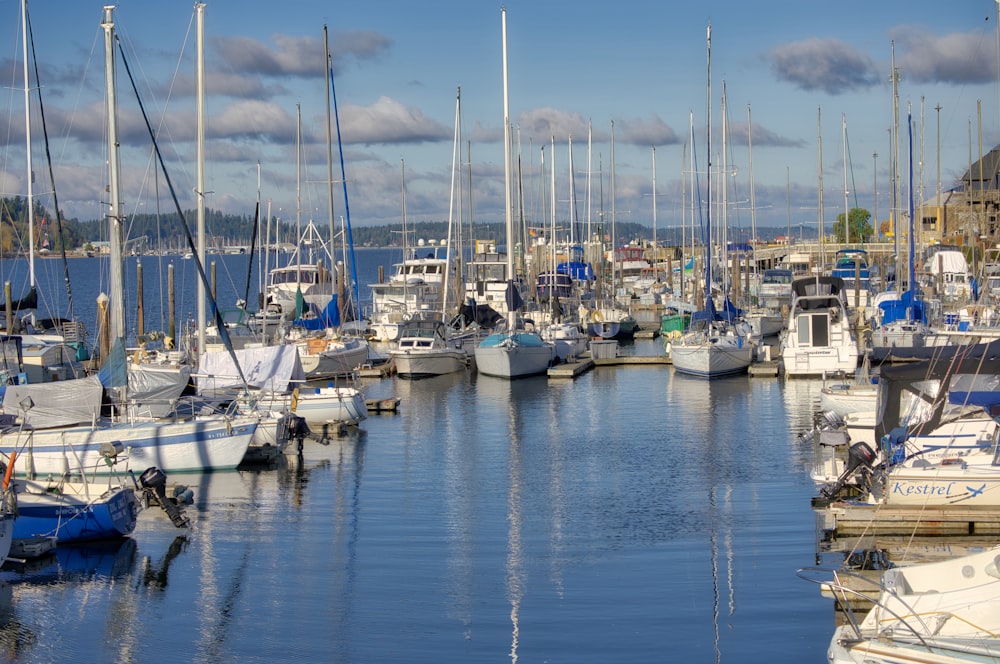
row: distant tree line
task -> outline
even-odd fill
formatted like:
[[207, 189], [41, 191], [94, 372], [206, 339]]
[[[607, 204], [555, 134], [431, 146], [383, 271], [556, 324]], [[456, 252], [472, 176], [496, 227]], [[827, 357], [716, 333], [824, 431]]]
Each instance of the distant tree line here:
[[[106, 220], [58, 219], [36, 200], [34, 212], [36, 248], [46, 247], [52, 251], [80, 249], [95, 242], [107, 242], [109, 232]], [[130, 215], [125, 221], [127, 242], [147, 250], [184, 250], [187, 246], [183, 222], [177, 213], [143, 214]], [[27, 198], [17, 196], [0, 198], [0, 252], [6, 255], [26, 253], [28, 238]], [[206, 230], [210, 247], [250, 246], [254, 225], [254, 214], [234, 215], [211, 209], [206, 209]], [[400, 224], [385, 225], [354, 225], [351, 232], [355, 247], [403, 246], [404, 238]], [[408, 246], [415, 246], [419, 240], [436, 243], [448, 237], [448, 222], [442, 221], [408, 224], [405, 241]], [[505, 241], [504, 224], [495, 222], [462, 225], [461, 236], [466, 246], [473, 240], [495, 240], [501, 247]], [[618, 222], [615, 229], [616, 244], [623, 245], [633, 241], [646, 242], [653, 239], [653, 228], [636, 222]], [[296, 240], [296, 224], [283, 219], [276, 234], [277, 218], [271, 218], [270, 241], [294, 244]], [[679, 228], [660, 228], [656, 234], [657, 243], [669, 246], [691, 243], [691, 231], [682, 232]], [[857, 232], [863, 237], [871, 234], [870, 213], [862, 209], [851, 210], [850, 222], [852, 239]], [[786, 233], [784, 228], [758, 228], [758, 237], [770, 239]], [[591, 232], [605, 241], [610, 241], [610, 227], [594, 225]], [[189, 230], [194, 235], [196, 228], [196, 211], [188, 210], [183, 213]], [[535, 228], [528, 232], [533, 238], [545, 236], [546, 228]], [[843, 215], [838, 217], [839, 233], [835, 227], [835, 237], [843, 234]], [[261, 222], [258, 246], [264, 243], [265, 224]], [[577, 239], [582, 240], [586, 233], [585, 224], [580, 224]], [[320, 233], [325, 235], [329, 228], [318, 223]], [[566, 231], [561, 230], [559, 240], [565, 239]], [[739, 234], [730, 231], [730, 239]]]

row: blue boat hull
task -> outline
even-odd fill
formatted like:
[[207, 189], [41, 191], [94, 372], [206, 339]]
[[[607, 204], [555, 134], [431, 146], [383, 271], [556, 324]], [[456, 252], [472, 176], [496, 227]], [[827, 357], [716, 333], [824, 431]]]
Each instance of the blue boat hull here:
[[18, 494], [18, 512], [14, 524], [14, 538], [18, 539], [42, 536], [55, 538], [60, 543], [118, 538], [130, 534], [135, 528], [138, 510], [134, 490], [126, 488], [113, 489], [107, 496], [87, 502], [67, 496], [37, 496], [26, 493]]

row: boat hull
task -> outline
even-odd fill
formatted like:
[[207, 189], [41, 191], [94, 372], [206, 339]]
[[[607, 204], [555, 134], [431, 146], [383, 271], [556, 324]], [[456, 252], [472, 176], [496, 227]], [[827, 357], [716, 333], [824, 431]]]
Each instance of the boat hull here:
[[135, 528], [138, 509], [135, 493], [131, 488], [85, 486], [84, 482], [62, 483], [51, 486], [47, 483], [14, 479], [19, 514], [14, 522], [13, 537], [19, 539], [38, 537], [53, 537], [60, 543], [107, 539], [125, 536], [131, 533]]
[[672, 345], [670, 351], [673, 365], [675, 370], [685, 374], [711, 378], [738, 374], [746, 372], [752, 361], [752, 348], [749, 344], [742, 347], [722, 345], [710, 343], [688, 345], [676, 344]]
[[121, 470], [107, 462], [101, 446], [118, 444], [130, 469], [141, 470], [155, 466], [168, 473], [175, 472], [235, 469], [245, 456], [258, 424], [256, 416], [226, 419], [220, 417], [177, 421], [156, 421], [93, 427], [70, 427], [0, 435], [0, 451], [8, 455], [13, 451], [18, 451], [17, 474], [30, 476], [51, 475], [58, 478], [77, 473], [107, 475]]
[[414, 378], [434, 376], [457, 372], [469, 366], [469, 356], [466, 350], [440, 348], [436, 349], [416, 349], [394, 350], [389, 354], [395, 364], [396, 372], [401, 378]]
[[489, 336], [475, 350], [475, 358], [478, 372], [485, 375], [503, 378], [518, 378], [542, 374], [548, 369], [554, 356], [553, 345], [545, 343], [536, 335], [519, 333], [514, 335], [498, 334]]

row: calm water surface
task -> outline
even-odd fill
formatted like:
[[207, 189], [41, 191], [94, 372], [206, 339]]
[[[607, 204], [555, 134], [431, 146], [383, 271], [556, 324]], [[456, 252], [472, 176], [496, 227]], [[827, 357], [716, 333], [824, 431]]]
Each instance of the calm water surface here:
[[[0, 576], [0, 647], [12, 662], [773, 662], [823, 662], [834, 623], [831, 603], [794, 573], [816, 562], [815, 519], [809, 503], [816, 490], [807, 476], [812, 450], [796, 439], [811, 423], [821, 384], [746, 377], [709, 381], [682, 376], [665, 367], [601, 367], [569, 382], [535, 378], [511, 382], [465, 373], [418, 381], [394, 379], [366, 382], [367, 398], [401, 397], [399, 413], [370, 416], [359, 429], [326, 445], [308, 440], [301, 457], [267, 470], [169, 477], [194, 489], [193, 527], [178, 531], [160, 513], [145, 511], [133, 537], [111, 546], [60, 549], [58, 556]], [[100, 273], [98, 258], [71, 262], [75, 274], [94, 274], [94, 282], [75, 290], [81, 302], [93, 300]], [[245, 271], [220, 301], [244, 288], [246, 257], [224, 258]], [[640, 341], [630, 352], [656, 354], [660, 343]], [[374, 262], [360, 280], [374, 282]], [[152, 267], [143, 276], [149, 296]]]
[[794, 570], [814, 564], [816, 550], [808, 465], [811, 453], [795, 439], [810, 422], [819, 383], [738, 378], [710, 382], [676, 375], [670, 368], [599, 368], [570, 383], [533, 379], [510, 382], [465, 373], [419, 381], [392, 379], [367, 384], [369, 398], [401, 396], [400, 412], [370, 417], [359, 430], [326, 446], [308, 440], [301, 458], [270, 470], [170, 477], [195, 489], [194, 527], [180, 532], [157, 512], [143, 512], [137, 532], [116, 549], [66, 550], [48, 564], [5, 574], [1, 643], [10, 661], [386, 662], [497, 661], [546, 662], [770, 662], [779, 643], [782, 661], [821, 662], [833, 627], [832, 606]]

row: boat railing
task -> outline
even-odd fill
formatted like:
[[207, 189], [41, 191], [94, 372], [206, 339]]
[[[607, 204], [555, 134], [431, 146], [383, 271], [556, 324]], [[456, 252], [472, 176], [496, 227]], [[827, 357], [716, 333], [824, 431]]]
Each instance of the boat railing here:
[[[834, 595], [838, 605], [842, 608], [846, 619], [858, 639], [866, 638], [861, 629], [861, 619], [852, 607], [849, 600], [853, 598], [862, 600], [888, 613], [898, 621], [898, 625], [904, 626], [924, 647], [930, 649], [930, 645], [924, 638], [924, 634], [929, 636], [934, 633], [918, 612], [914, 609], [891, 588], [884, 583], [884, 575], [879, 575], [877, 579], [859, 573], [841, 569], [809, 567], [795, 571], [798, 577], [827, 589]], [[881, 598], [887, 593], [908, 609], [907, 617], [901, 615], [886, 605]], [[877, 591], [877, 595], [873, 597], [866, 590], [853, 587], [846, 579], [857, 580]], [[919, 630], [909, 623], [908, 618], [913, 618], [919, 622]], [[825, 575], [832, 574], [832, 580], [817, 577], [821, 574]]]

